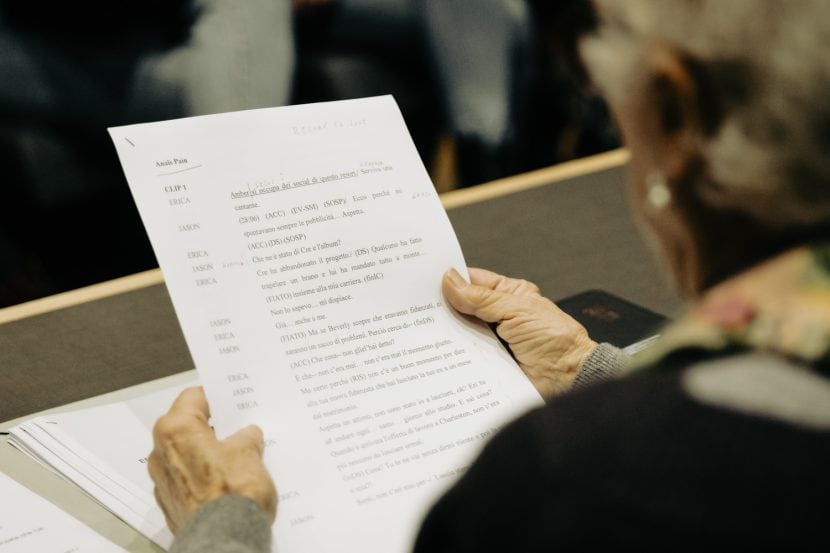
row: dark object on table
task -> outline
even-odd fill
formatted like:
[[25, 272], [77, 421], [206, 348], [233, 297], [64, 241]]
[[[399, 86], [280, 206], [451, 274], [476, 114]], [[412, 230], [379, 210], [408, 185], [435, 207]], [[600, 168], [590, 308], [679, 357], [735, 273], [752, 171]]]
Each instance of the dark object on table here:
[[668, 319], [661, 315], [602, 290], [589, 290], [556, 302], [559, 307], [583, 325], [593, 340], [600, 343], [604, 342], [623, 348], [655, 335]]

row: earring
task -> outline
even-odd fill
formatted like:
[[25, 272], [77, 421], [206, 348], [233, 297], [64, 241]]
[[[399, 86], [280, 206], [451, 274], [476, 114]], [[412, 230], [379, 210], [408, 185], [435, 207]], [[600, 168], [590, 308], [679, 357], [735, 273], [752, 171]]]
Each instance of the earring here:
[[663, 210], [671, 203], [672, 197], [671, 192], [667, 185], [665, 178], [659, 171], [652, 171], [647, 177], [646, 181], [647, 191], [647, 199], [650, 206], [656, 210]]

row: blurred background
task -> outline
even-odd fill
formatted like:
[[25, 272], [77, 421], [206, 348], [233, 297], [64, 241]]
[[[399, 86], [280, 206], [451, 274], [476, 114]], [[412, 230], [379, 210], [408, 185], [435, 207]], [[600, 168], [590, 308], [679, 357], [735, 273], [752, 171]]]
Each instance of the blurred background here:
[[602, 101], [585, 85], [576, 59], [575, 36], [593, 23], [590, 7], [586, 0], [551, 0], [545, 8], [555, 10], [557, 23], [542, 35], [525, 0], [149, 0], [120, 3], [102, 1], [59, 3], [43, 0], [0, 0], [0, 165], [4, 171], [0, 203], [0, 307], [10, 305], [156, 267], [156, 262], [106, 130], [111, 126], [235, 110], [390, 94], [396, 97], [424, 163], [440, 192], [474, 185], [618, 147], [619, 139]]

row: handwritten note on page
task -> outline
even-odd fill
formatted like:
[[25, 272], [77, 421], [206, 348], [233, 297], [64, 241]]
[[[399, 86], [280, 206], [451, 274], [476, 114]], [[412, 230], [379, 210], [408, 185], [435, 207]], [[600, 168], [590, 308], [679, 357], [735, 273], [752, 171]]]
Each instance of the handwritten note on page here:
[[266, 460], [281, 493], [275, 536], [280, 551], [408, 551], [427, 508], [466, 468], [493, 431], [542, 400], [488, 328], [467, 321], [443, 303], [440, 276], [451, 266], [464, 273], [465, 263], [455, 235], [392, 97], [376, 98], [240, 112], [115, 128], [109, 130], [164, 275], [179, 319], [208, 398], [220, 438], [252, 422], [262, 427], [266, 436]]

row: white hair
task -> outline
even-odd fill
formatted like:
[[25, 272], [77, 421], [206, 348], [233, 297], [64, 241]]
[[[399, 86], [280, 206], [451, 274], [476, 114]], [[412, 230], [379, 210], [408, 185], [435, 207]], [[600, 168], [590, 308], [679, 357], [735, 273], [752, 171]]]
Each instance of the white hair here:
[[830, 217], [830, 26], [830, 0], [596, 0], [604, 25], [582, 44], [582, 52], [594, 80], [611, 101], [638, 92], [632, 89], [638, 71], [642, 71], [645, 47], [652, 41], [663, 41], [690, 57], [710, 79], [718, 81], [719, 104], [724, 106], [718, 126], [704, 152], [707, 176], [718, 185], [701, 189], [702, 199], [714, 206], [739, 210], [772, 227], [801, 226], [827, 222]]

